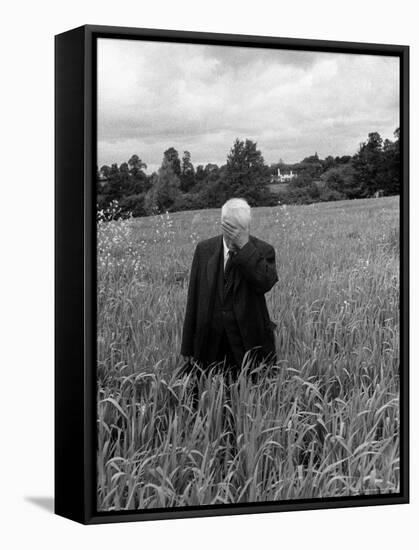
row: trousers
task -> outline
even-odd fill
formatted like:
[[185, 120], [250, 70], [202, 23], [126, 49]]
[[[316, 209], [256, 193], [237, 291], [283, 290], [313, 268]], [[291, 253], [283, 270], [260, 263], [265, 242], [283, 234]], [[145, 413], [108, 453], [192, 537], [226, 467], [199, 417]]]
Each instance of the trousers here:
[[237, 362], [229, 341], [228, 336], [225, 330], [223, 330], [220, 340], [217, 353], [217, 362], [223, 361], [222, 371], [224, 375], [230, 376], [233, 381], [237, 380], [240, 370], [240, 366]]

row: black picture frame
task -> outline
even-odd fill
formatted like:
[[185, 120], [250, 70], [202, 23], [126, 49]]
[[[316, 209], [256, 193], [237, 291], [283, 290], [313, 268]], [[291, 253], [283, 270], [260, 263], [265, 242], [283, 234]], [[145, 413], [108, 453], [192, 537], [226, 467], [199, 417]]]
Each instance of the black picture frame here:
[[[409, 46], [360, 43], [148, 29], [86, 25], [55, 36], [55, 332], [55, 513], [84, 524], [273, 512], [282, 511], [409, 503], [409, 161]], [[401, 345], [400, 397], [401, 403], [400, 494], [297, 500], [271, 503], [209, 506], [113, 512], [97, 512], [96, 507], [96, 397], [95, 374], [96, 334], [96, 273], [95, 269], [96, 237], [95, 195], [96, 139], [96, 51], [97, 38], [109, 38], [284, 49], [394, 56], [400, 58], [400, 107], [402, 166], [402, 182], [400, 199]]]

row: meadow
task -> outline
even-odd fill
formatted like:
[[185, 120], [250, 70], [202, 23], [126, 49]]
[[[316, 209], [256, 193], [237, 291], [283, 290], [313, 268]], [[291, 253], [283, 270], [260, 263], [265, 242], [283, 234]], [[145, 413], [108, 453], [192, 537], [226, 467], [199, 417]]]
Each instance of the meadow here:
[[[258, 383], [252, 383], [245, 373], [228, 389], [224, 379], [213, 372], [200, 377], [197, 403], [193, 401], [190, 376], [181, 373], [180, 343], [190, 266], [195, 245], [200, 240], [220, 233], [219, 210], [186, 212], [98, 223], [97, 322], [97, 506], [102, 511], [285, 500], [399, 492], [399, 197], [388, 197], [284, 207], [254, 208], [251, 232], [275, 246], [279, 281], [266, 296], [270, 316], [278, 325], [276, 337], [278, 362]], [[232, 396], [229, 406], [225, 400], [227, 389]]]

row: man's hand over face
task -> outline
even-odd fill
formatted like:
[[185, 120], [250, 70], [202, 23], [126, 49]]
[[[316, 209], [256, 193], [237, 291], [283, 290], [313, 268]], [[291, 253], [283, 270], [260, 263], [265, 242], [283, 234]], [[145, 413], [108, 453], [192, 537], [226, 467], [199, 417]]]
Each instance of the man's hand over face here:
[[233, 247], [232, 248], [236, 250], [240, 249], [248, 242], [249, 238], [249, 229], [231, 221], [223, 220], [221, 224], [224, 236], [228, 245]]

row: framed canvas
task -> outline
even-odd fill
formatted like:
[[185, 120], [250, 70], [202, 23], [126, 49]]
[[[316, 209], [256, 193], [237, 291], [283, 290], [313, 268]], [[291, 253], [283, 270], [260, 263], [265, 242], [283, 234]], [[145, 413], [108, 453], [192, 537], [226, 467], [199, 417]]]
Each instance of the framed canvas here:
[[56, 170], [55, 508], [56, 513], [85, 524], [389, 504], [409, 502], [408, 345], [409, 46], [93, 26], [88, 25], [56, 36]]

